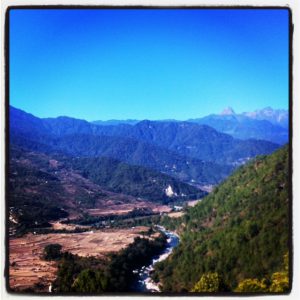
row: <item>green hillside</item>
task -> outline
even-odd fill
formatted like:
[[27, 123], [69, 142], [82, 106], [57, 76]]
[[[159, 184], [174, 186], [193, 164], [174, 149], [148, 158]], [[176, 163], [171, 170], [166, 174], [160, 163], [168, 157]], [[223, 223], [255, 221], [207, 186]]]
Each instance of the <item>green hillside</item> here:
[[[137, 197], [156, 202], [161, 202], [166, 204], [173, 201], [183, 201], [191, 199], [200, 199], [208, 193], [180, 181], [170, 176], [141, 166], [130, 165], [120, 161], [111, 158], [101, 157], [97, 158], [74, 158], [68, 161], [73, 169], [81, 172], [82, 176], [87, 178], [106, 189], [117, 193], [121, 193]], [[174, 195], [170, 196], [167, 195], [165, 190], [168, 186], [172, 188]]]
[[213, 193], [206, 197], [183, 217], [181, 228], [181, 242], [169, 259], [158, 264], [153, 278], [160, 279], [164, 291], [192, 291], [199, 280], [204, 274], [202, 281], [206, 279], [206, 274], [210, 273], [212, 277], [218, 278], [223, 282], [222, 289], [229, 291], [235, 290], [238, 284], [245, 279], [252, 278], [259, 280], [264, 278], [266, 282], [270, 281], [273, 273], [282, 271], [284, 267], [283, 257], [288, 252], [289, 234], [289, 178], [288, 147], [286, 146], [271, 155], [259, 158], [240, 168], [222, 184], [215, 189]]

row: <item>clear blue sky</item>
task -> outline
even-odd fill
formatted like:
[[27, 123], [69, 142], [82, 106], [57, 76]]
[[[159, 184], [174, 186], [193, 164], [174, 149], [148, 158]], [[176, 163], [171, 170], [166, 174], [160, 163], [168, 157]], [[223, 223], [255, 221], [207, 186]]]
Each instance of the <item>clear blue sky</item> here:
[[212, 113], [217, 113], [227, 106], [232, 106], [236, 112], [250, 111], [268, 106], [288, 109], [288, 11], [284, 9], [280, 10], [141, 10], [102, 9], [96, 10], [54, 10], [10, 10], [10, 104], [40, 117], [53, 117], [65, 115], [88, 120], [127, 119], [163, 119], [167, 118], [184, 119], [200, 117]]

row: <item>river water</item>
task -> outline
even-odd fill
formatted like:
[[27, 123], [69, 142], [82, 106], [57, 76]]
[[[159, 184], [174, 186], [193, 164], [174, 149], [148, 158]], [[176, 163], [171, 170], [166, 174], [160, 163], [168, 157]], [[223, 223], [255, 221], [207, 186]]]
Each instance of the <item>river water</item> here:
[[164, 232], [167, 237], [167, 245], [165, 249], [159, 256], [155, 256], [150, 264], [132, 272], [138, 274], [138, 279], [134, 286], [134, 290], [140, 292], [160, 292], [159, 286], [151, 279], [150, 274], [153, 269], [154, 269], [154, 265], [158, 262], [165, 260], [172, 252], [174, 247], [178, 246], [179, 240], [179, 236], [173, 232], [166, 230], [164, 227], [160, 226], [156, 226], [160, 231]]

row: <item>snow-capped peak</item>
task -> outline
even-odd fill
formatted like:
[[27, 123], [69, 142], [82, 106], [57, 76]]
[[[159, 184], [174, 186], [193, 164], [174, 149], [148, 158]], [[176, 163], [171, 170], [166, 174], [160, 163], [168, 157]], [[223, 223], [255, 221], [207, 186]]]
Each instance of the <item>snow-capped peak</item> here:
[[232, 107], [226, 107], [221, 113], [221, 115], [234, 115], [235, 113]]

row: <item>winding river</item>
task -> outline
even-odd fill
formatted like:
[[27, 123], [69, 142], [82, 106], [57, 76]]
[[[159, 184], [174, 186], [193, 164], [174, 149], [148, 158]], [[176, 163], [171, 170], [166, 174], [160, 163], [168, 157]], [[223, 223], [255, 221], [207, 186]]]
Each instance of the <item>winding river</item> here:
[[165, 233], [167, 237], [167, 245], [165, 249], [159, 256], [155, 256], [152, 260], [151, 264], [147, 266], [143, 266], [143, 267], [137, 270], [133, 270], [135, 271], [133, 272], [138, 274], [138, 279], [136, 283], [135, 282], [135, 287], [134, 289], [139, 292], [160, 292], [159, 286], [151, 279], [150, 274], [153, 269], [154, 269], [154, 265], [158, 262], [165, 260], [172, 252], [174, 247], [178, 245], [179, 241], [179, 237], [176, 233], [166, 230], [164, 227], [160, 226], [156, 226], [159, 230]]

